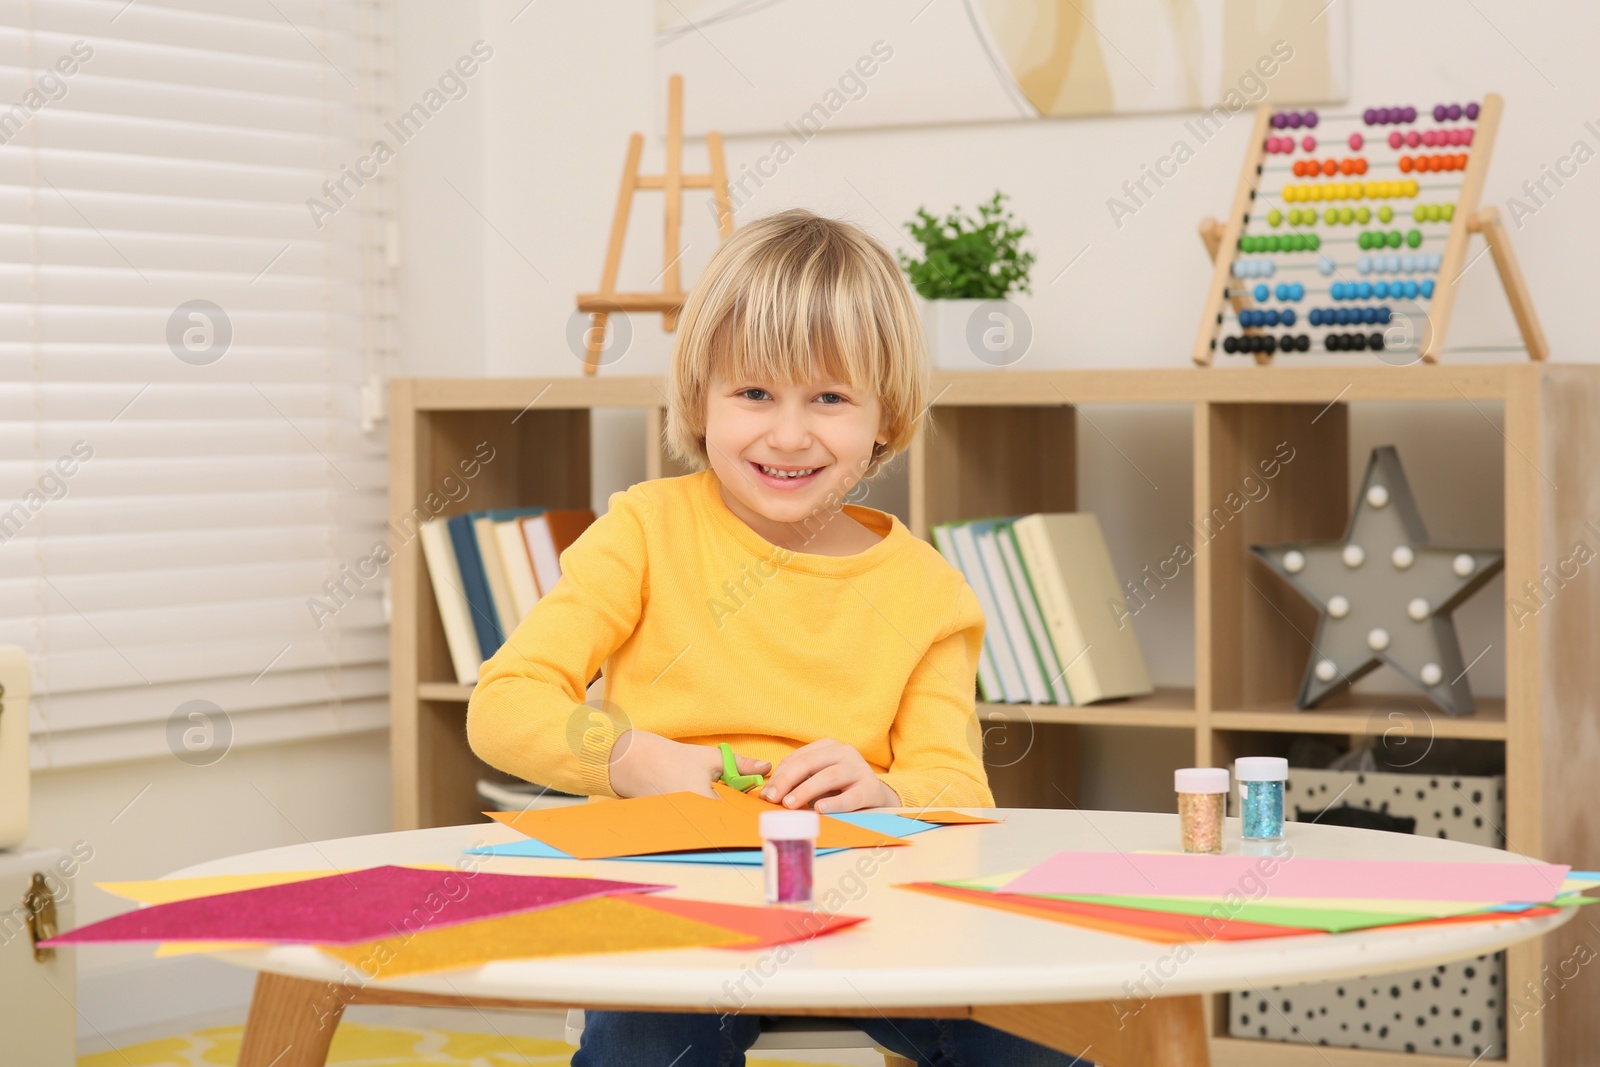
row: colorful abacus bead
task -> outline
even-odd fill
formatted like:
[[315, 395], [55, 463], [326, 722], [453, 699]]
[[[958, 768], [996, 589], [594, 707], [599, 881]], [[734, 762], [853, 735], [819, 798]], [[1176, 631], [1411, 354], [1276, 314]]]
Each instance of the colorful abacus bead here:
[[1414, 122], [1417, 114], [1415, 107], [1395, 107], [1387, 108], [1366, 109], [1363, 113], [1363, 120], [1366, 125], [1384, 125]]
[[1464, 106], [1457, 104], [1439, 104], [1434, 107], [1433, 114], [1435, 121], [1456, 121], [1464, 117], [1470, 121], [1475, 121], [1480, 113], [1480, 106], [1475, 102], [1471, 102]]
[[1383, 335], [1379, 331], [1368, 334], [1358, 333], [1331, 333], [1324, 336], [1324, 346], [1327, 351], [1361, 351], [1369, 349], [1382, 350], [1385, 346]]
[[1235, 277], [1271, 277], [1275, 272], [1275, 261], [1268, 259], [1236, 259], [1231, 266]]
[[1347, 143], [1352, 151], [1360, 151], [1364, 144], [1364, 138], [1360, 132], [1354, 132], [1349, 135]]

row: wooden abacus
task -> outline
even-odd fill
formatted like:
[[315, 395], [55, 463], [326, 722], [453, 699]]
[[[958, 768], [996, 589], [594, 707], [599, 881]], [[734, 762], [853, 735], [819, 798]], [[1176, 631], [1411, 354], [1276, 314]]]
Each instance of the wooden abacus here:
[[[678, 268], [683, 189], [702, 188], [711, 190], [716, 207], [720, 239], [725, 240], [733, 233], [734, 223], [721, 137], [715, 130], [706, 134], [709, 172], [684, 174], [682, 166], [682, 122], [683, 76], [675, 74], [669, 78], [668, 121], [663, 174], [640, 175], [639, 170], [644, 135], [631, 133], [599, 291], [577, 294], [577, 310], [591, 314], [591, 328], [586, 331], [585, 375], [592, 376], [598, 371], [610, 312], [661, 312], [664, 332], [674, 331], [685, 297]], [[618, 293], [616, 285], [633, 196], [640, 189], [661, 189], [665, 192], [662, 288], [658, 291]]]
[[[1497, 93], [1488, 93], [1480, 106], [1468, 105], [1468, 138], [1458, 185], [1430, 185], [1429, 189], [1454, 189], [1457, 193], [1449, 217], [1450, 226], [1432, 271], [1430, 303], [1423, 318], [1426, 328], [1416, 345], [1422, 360], [1433, 364], [1441, 358], [1460, 279], [1470, 265], [1465, 258], [1472, 233], [1483, 233], [1530, 359], [1547, 359], [1548, 345], [1498, 208], [1478, 207], [1504, 102]], [[1305, 146], [1293, 137], [1274, 136], [1274, 111], [1265, 105], [1258, 108], [1233, 205], [1224, 222], [1210, 217], [1201, 222], [1200, 236], [1215, 265], [1192, 357], [1196, 365], [1211, 365], [1230, 308], [1238, 332], [1223, 343], [1226, 348], [1254, 355], [1258, 364], [1271, 363], [1277, 342], [1259, 326], [1242, 324], [1239, 313], [1256, 310], [1246, 277], [1235, 275], [1242, 240], [1253, 222], [1281, 212], [1289, 184], [1277, 182], [1267, 161], [1270, 145], [1286, 156]], [[1357, 129], [1408, 126], [1418, 119], [1414, 108], [1370, 109], [1359, 115], [1328, 116], [1331, 122], [1353, 123]], [[1323, 335], [1329, 351], [1385, 348], [1381, 339], [1368, 348], [1367, 334]], [[1392, 163], [1403, 173], [1432, 171], [1443, 157], [1403, 156]], [[1420, 146], [1418, 130], [1409, 130], [1400, 146], [1363, 139], [1350, 151], [1366, 151], [1369, 146], [1400, 152]], [[1316, 111], [1277, 113], [1293, 117], [1291, 128], [1313, 129], [1320, 123]], [[1325, 275], [1354, 265], [1323, 256], [1315, 265]], [[1311, 241], [1309, 251], [1320, 252], [1320, 235], [1291, 235]], [[1308, 351], [1309, 333], [1293, 337], [1300, 351]], [[1363, 187], [1352, 199], [1363, 199], [1373, 180], [1351, 183]], [[1322, 176], [1349, 178], [1352, 172], [1321, 170]], [[1331, 339], [1336, 336], [1353, 347], [1336, 349]], [[1363, 176], [1369, 163], [1364, 157], [1340, 165], [1358, 162]], [[1455, 105], [1454, 116], [1434, 120], [1456, 122], [1462, 110]], [[1309, 185], [1303, 187], [1319, 195], [1328, 185]], [[1416, 180], [1399, 178], [1402, 187]], [[1305, 269], [1304, 262], [1289, 269]]]

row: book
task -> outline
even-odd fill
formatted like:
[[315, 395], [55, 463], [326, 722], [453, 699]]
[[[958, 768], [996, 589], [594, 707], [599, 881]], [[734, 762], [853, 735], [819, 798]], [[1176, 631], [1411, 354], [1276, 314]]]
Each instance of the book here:
[[475, 685], [483, 661], [477, 636], [470, 619], [470, 612], [446, 519], [432, 519], [424, 522], [419, 529], [419, 536], [457, 682], [464, 685]]
[[[519, 608], [511, 582], [510, 567], [518, 564], [517, 556], [503, 552], [500, 538], [496, 534], [496, 528], [503, 524], [514, 524], [524, 518], [542, 513], [545, 509], [537, 507], [494, 509], [474, 513], [474, 527], [487, 580], [503, 635], [508, 638], [528, 612]], [[526, 546], [518, 543], [517, 550], [526, 559]]]
[[446, 520], [460, 574], [462, 591], [465, 595], [469, 609], [469, 617], [478, 639], [481, 657], [486, 660], [494, 655], [504, 640], [478, 548], [473, 513], [453, 516]]
[[1053, 703], [1046, 679], [1044, 665], [1035, 648], [1023, 617], [1021, 605], [1004, 564], [996, 536], [996, 527], [1004, 525], [1006, 520], [979, 520], [971, 523], [977, 545], [996, 603], [1006, 638], [1016, 655], [1029, 702], [1035, 704]]
[[499, 544], [494, 532], [494, 520], [487, 513], [473, 516], [473, 528], [487, 586], [495, 609], [497, 621], [502, 634], [508, 636], [514, 631], [521, 618], [515, 607], [502, 558]]
[[[986, 618], [984, 640], [980, 647], [977, 671], [977, 680], [980, 698], [985, 702], [994, 703], [1003, 701], [1003, 693], [990, 649], [989, 625]], [[948, 562], [965, 576], [951, 534], [952, 523], [934, 525], [930, 532], [936, 548]], [[969, 587], [972, 581], [968, 578]]]
[[1109, 605], [1122, 604], [1122, 596], [1097, 517], [1091, 513], [1051, 513], [1026, 515], [1011, 525], [1037, 596], [1039, 607], [1075, 703], [1084, 704], [1119, 697], [1148, 694], [1153, 690], [1133, 626], [1118, 618]]
[[1017, 657], [1006, 636], [990, 579], [984, 567], [971, 523], [952, 523], [951, 534], [961, 561], [961, 567], [976, 595], [986, 622], [985, 637], [990, 646], [1000, 681], [1004, 703], [1024, 703], [1029, 699]]
[[522, 520], [523, 533], [540, 591], [546, 594], [554, 587], [561, 575], [559, 557], [595, 519], [595, 513], [588, 509], [548, 509], [542, 513]]
[[519, 618], [525, 618], [541, 595], [521, 527], [520, 518], [493, 521], [494, 531], [512, 600]]
[[1072, 705], [1073, 699], [1062, 666], [1056, 654], [1038, 606], [1037, 595], [1022, 559], [1011, 522], [996, 527], [996, 536], [1006, 569], [1048, 684], [1054, 701], [1058, 705]]

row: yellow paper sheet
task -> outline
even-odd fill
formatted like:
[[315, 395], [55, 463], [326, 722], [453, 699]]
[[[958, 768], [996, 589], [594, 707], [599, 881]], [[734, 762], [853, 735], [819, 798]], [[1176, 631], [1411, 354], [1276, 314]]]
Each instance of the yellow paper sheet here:
[[273, 947], [271, 943], [214, 941], [176, 941], [160, 943], [154, 955], [158, 958], [221, 951], [242, 950]]
[[989, 824], [1002, 822], [1005, 820], [988, 817], [972, 815], [945, 809], [923, 811], [903, 811], [898, 813], [906, 817], [941, 825]]
[[494, 960], [691, 947], [732, 946], [753, 939], [743, 933], [640, 906], [622, 896], [589, 899], [553, 908], [427, 930], [405, 938], [392, 938], [352, 945], [318, 945], [319, 950], [349, 964], [370, 978], [381, 979], [480, 965]]
[[[205, 896], [285, 884], [343, 873], [337, 869], [323, 869], [212, 875], [199, 877], [116, 882], [95, 882], [96, 886], [112, 894], [147, 905], [167, 903]], [[417, 869], [448, 870], [455, 868], [446, 864], [404, 864]]]

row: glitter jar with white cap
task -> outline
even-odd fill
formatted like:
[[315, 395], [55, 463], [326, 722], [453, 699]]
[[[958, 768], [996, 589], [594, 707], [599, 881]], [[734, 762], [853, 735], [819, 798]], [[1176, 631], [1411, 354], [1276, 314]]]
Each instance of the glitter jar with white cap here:
[[1229, 790], [1229, 771], [1225, 768], [1184, 768], [1174, 772], [1180, 828], [1181, 848], [1185, 852], [1218, 853], [1222, 851], [1223, 824], [1226, 796]]
[[763, 844], [763, 860], [766, 904], [812, 904], [815, 842], [820, 833], [820, 817], [814, 810], [778, 811], [763, 811], [759, 816], [758, 825]]
[[1284, 836], [1284, 793], [1288, 772], [1287, 760], [1280, 757], [1241, 757], [1235, 761], [1234, 775], [1239, 785], [1242, 838], [1257, 840], [1277, 840]]

